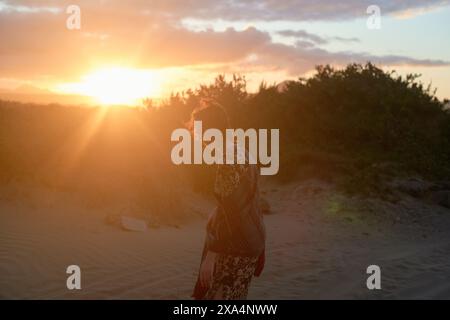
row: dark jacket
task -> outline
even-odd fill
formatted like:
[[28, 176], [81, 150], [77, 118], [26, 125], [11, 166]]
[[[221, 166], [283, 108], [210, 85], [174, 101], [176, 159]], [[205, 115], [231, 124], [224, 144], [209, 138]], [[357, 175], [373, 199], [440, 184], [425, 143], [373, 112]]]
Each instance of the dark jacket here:
[[217, 208], [208, 221], [206, 243], [207, 250], [219, 253], [242, 256], [258, 256], [264, 251], [265, 245], [265, 227], [259, 201], [258, 176], [258, 167], [255, 165], [220, 165], [217, 174], [215, 190], [215, 195], [217, 199]]
[[[258, 169], [256, 165], [220, 165], [217, 172], [215, 191], [215, 195], [217, 199], [217, 208], [208, 220], [206, 239], [202, 255], [201, 261], [203, 261], [208, 251], [230, 255], [258, 257], [254, 275], [259, 276], [264, 268], [265, 260], [265, 228], [259, 202], [258, 175]], [[208, 288], [202, 286], [198, 278], [192, 296], [196, 299], [202, 299], [207, 292]]]

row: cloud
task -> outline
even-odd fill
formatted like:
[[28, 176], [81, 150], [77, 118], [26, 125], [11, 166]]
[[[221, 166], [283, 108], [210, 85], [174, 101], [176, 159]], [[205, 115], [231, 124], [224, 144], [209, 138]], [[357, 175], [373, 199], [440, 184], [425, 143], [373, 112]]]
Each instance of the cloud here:
[[[67, 77], [80, 75], [99, 65], [121, 65], [145, 68], [152, 68], [222, 63], [229, 63], [242, 59], [251, 54], [260, 46], [271, 42], [270, 35], [251, 27], [241, 32], [230, 28], [222, 32], [207, 31], [193, 32], [173, 25], [165, 21], [151, 19], [145, 22], [136, 18], [134, 23], [112, 24], [108, 19], [98, 19], [92, 22], [83, 20], [84, 25], [80, 31], [70, 31], [65, 28], [65, 16], [41, 13], [31, 16], [20, 13], [10, 13], [0, 16], [0, 73], [3, 77], [24, 77], [33, 74]], [[91, 13], [83, 13], [86, 19]]]
[[[239, 31], [232, 28], [220, 32], [211, 30], [196, 32], [183, 28], [180, 21], [185, 18], [222, 19], [236, 20], [243, 19], [289, 20], [296, 19], [310, 20], [355, 18], [364, 13], [369, 1], [353, 0], [342, 2], [338, 6], [333, 1], [281, 0], [214, 1], [208, 0], [129, 0], [79, 0], [82, 16], [82, 29], [78, 31], [67, 30], [65, 8], [73, 1], [59, 0], [32, 0], [14, 1], [0, 1], [0, 76], [18, 78], [41, 77], [70, 80], [101, 65], [121, 65], [145, 68], [154, 68], [178, 66], [193, 66], [220, 65], [237, 70], [244, 67], [263, 69], [285, 69], [292, 74], [299, 74], [309, 70], [317, 64], [331, 63], [342, 64], [355, 61], [363, 62], [370, 60], [387, 65], [437, 66], [448, 65], [447, 61], [435, 60], [421, 60], [403, 56], [374, 56], [368, 53], [348, 52], [330, 52], [319, 47], [331, 41], [358, 42], [357, 38], [324, 37], [301, 30], [283, 30], [280, 34], [298, 39], [293, 46], [273, 42], [269, 33], [252, 28]], [[385, 13], [397, 13], [430, 6], [447, 5], [449, 1], [430, 1], [425, 6], [422, 1], [378, 1]]]
[[336, 41], [350, 43], [359, 43], [360, 41], [360, 39], [355, 37], [347, 37], [335, 36], [330, 38], [330, 39]]
[[[350, 0], [344, 1], [314, 0], [130, 0], [126, 1], [120, 0], [77, 0], [76, 4], [85, 9], [100, 8], [105, 11], [132, 12], [148, 13], [178, 19], [188, 17], [209, 20], [215, 19], [234, 20], [293, 20], [298, 21], [351, 19], [366, 16], [366, 9], [369, 5], [376, 4], [381, 8], [383, 14], [402, 15], [403, 13], [420, 12], [431, 10], [450, 4], [450, 0], [411, 0], [407, 1], [401, 0], [379, 0], [375, 3], [371, 0]], [[10, 0], [2, 2], [12, 6], [27, 8], [47, 7], [56, 8], [66, 7], [74, 1], [65, 0]]]
[[369, 53], [344, 51], [340, 52], [332, 52], [297, 41], [296, 46], [290, 46], [282, 44], [276, 44], [272, 43], [263, 48], [256, 54], [258, 58], [256, 60], [259, 64], [271, 66], [276, 69], [285, 69], [290, 74], [295, 76], [303, 74], [311, 70], [314, 66], [327, 64], [343, 66], [349, 63], [365, 63], [369, 61], [384, 66], [404, 66], [427, 67], [435, 67], [450, 66], [450, 61], [427, 59], [417, 59], [405, 56], [397, 55], [373, 55]]
[[316, 44], [325, 44], [329, 42], [324, 38], [314, 34], [312, 34], [306, 31], [302, 30], [283, 30], [277, 32], [278, 34], [283, 36], [286, 37], [290, 37], [309, 41]]
[[348, 43], [355, 42], [360, 42], [359, 38], [352, 37], [350, 38], [338, 36], [328, 37], [324, 37], [314, 34], [308, 32], [304, 30], [281, 30], [276, 33], [282, 36], [299, 39], [302, 42], [306, 41], [314, 44], [321, 45], [327, 44], [332, 41], [344, 42]]

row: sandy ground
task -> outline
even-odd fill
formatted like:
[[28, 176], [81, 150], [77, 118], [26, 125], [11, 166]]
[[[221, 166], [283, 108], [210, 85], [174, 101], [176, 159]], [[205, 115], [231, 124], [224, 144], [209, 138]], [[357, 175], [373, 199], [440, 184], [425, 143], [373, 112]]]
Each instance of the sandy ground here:
[[[331, 186], [313, 180], [281, 187], [270, 185], [263, 186], [263, 193], [271, 205], [273, 214], [265, 216], [268, 236], [266, 267], [261, 277], [253, 280], [248, 299], [344, 299], [431, 298], [450, 299], [450, 210], [422, 203], [406, 196], [397, 204], [371, 199], [361, 200], [342, 196]], [[130, 298], [149, 299], [188, 299], [195, 281], [204, 237], [205, 219], [198, 218], [191, 222], [180, 226], [152, 228], [145, 232], [127, 232], [105, 224], [103, 219], [105, 212], [83, 208], [75, 202], [50, 203], [46, 206], [30, 206], [20, 202], [1, 200], [0, 205], [0, 298], [75, 299], [126, 299]], [[66, 288], [66, 267], [73, 264], [79, 265], [82, 272], [82, 289], [70, 291]], [[366, 267], [373, 264], [381, 267], [381, 290], [368, 290], [366, 286]], [[207, 213], [214, 205], [206, 201], [201, 209]]]

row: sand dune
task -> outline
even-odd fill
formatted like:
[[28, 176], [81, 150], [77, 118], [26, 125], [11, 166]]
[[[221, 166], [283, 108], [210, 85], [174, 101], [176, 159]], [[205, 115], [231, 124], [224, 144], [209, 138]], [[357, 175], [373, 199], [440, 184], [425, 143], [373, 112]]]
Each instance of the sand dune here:
[[[268, 237], [267, 250], [267, 264], [262, 276], [254, 281], [249, 294], [249, 299], [332, 299], [357, 298], [361, 299], [406, 298], [450, 298], [450, 236], [448, 232], [450, 225], [450, 212], [446, 209], [417, 202], [407, 197], [395, 205], [377, 200], [360, 200], [341, 196], [332, 186], [312, 181], [285, 186], [263, 185], [264, 195], [271, 204], [274, 214], [266, 216]], [[178, 227], [151, 228], [145, 232], [127, 232], [105, 224], [103, 218], [109, 212], [85, 208], [74, 200], [34, 207], [20, 202], [1, 200], [0, 209], [0, 298], [15, 299], [97, 299], [188, 299], [196, 277], [204, 233], [205, 219], [198, 218]], [[380, 265], [382, 272], [382, 290], [371, 291], [366, 288], [366, 267], [372, 264]], [[72, 264], [79, 265], [82, 271], [82, 289], [70, 291], [66, 288], [66, 267]], [[212, 203], [204, 202], [201, 209], [206, 213], [214, 207]], [[415, 215], [416, 222], [405, 223], [411, 214]]]

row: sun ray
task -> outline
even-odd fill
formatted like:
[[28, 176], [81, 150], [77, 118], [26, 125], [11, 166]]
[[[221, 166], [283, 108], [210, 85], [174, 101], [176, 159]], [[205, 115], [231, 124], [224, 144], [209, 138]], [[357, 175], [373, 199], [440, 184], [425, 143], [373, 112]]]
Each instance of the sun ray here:
[[109, 109], [105, 107], [99, 107], [94, 110], [92, 115], [87, 120], [79, 129], [76, 133], [71, 136], [65, 144], [56, 155], [63, 157], [64, 168], [62, 174], [66, 176], [71, 174], [81, 159], [83, 154], [92, 138], [99, 129]]

